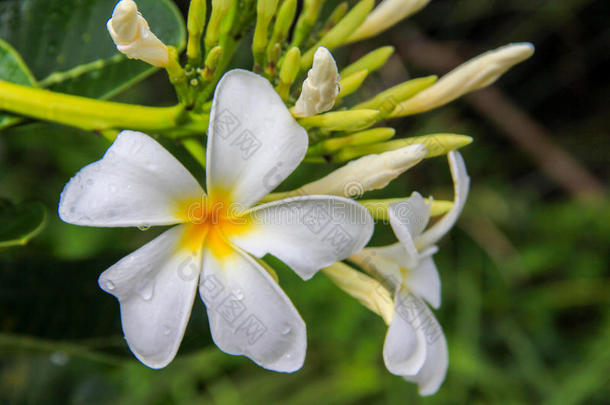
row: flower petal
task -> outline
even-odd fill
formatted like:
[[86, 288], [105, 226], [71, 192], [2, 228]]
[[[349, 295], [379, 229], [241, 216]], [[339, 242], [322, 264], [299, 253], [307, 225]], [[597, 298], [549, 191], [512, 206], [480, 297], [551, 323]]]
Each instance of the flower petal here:
[[427, 349], [426, 359], [422, 368], [415, 376], [404, 375], [403, 378], [408, 381], [415, 382], [418, 384], [420, 395], [426, 396], [431, 395], [437, 392], [445, 378], [447, 372], [449, 359], [446, 339], [440, 326], [428, 308], [427, 310], [428, 314], [424, 315], [429, 319], [428, 326], [429, 333], [426, 333]]
[[418, 373], [424, 364], [426, 357], [426, 339], [424, 327], [426, 325], [421, 317], [422, 311], [420, 307], [426, 305], [403, 286], [398, 289], [395, 295], [395, 305], [394, 314], [385, 339], [383, 353], [384, 361], [387, 368], [391, 373], [398, 375], [414, 375]]
[[411, 196], [405, 200], [395, 203], [390, 204], [388, 210], [388, 214], [391, 226], [396, 236], [406, 251], [405, 260], [402, 264], [409, 268], [413, 268], [417, 266], [419, 259], [419, 254], [414, 242], [414, 240], [423, 230], [427, 226], [430, 215], [430, 207], [419, 193], [413, 192]]
[[207, 188], [213, 200], [215, 192], [223, 193], [230, 192], [231, 201], [244, 210], [248, 208], [279, 185], [298, 165], [306, 153], [308, 142], [307, 132], [293, 118], [280, 97], [266, 79], [251, 72], [240, 70], [232, 70], [224, 75], [216, 89], [210, 116], [207, 156]]
[[157, 142], [145, 134], [132, 131], [122, 131], [101, 160], [88, 165], [79, 171], [68, 183], [61, 194], [59, 206], [59, 216], [63, 221], [77, 225], [111, 227], [165, 225], [178, 223], [182, 221], [177, 215], [176, 206], [180, 201], [201, 198], [204, 192], [193, 176], [167, 151]]
[[331, 196], [304, 196], [286, 199], [255, 207], [249, 213], [256, 227], [256, 232], [232, 237], [232, 242], [257, 257], [263, 257], [267, 252], [277, 257], [293, 269], [303, 279], [310, 279], [317, 270], [341, 260], [361, 250], [369, 240], [372, 234], [374, 225], [372, 217], [363, 206], [347, 198]]
[[454, 184], [454, 204], [450, 211], [446, 214], [437, 222], [419, 236], [415, 238], [416, 246], [421, 247], [430, 246], [437, 243], [455, 224], [464, 207], [469, 191], [470, 179], [468, 175], [464, 161], [460, 153], [456, 151], [451, 151], [448, 155], [449, 164]]
[[429, 302], [432, 307], [439, 308], [441, 303], [441, 281], [435, 264], [432, 258], [432, 254], [438, 250], [435, 246], [422, 253], [419, 265], [409, 271], [405, 281], [405, 283], [415, 294]]
[[161, 368], [166, 366], [175, 356], [187, 325], [196, 291], [201, 262], [201, 255], [177, 250], [186, 226], [180, 225], [165, 232], [147, 244], [121, 260], [101, 274], [98, 281], [101, 288], [116, 297], [120, 303], [122, 325], [126, 340], [131, 350], [140, 361], [152, 368]]
[[401, 264], [404, 260], [405, 250], [399, 242], [392, 245], [380, 247], [365, 248], [349, 258], [350, 261], [365, 269], [367, 273], [371, 273], [381, 278], [384, 284], [390, 287], [390, 291], [395, 291], [402, 283], [403, 279], [403, 275], [401, 271]]
[[220, 255], [212, 250], [207, 245], [204, 249], [203, 270], [199, 288], [201, 296], [206, 305], [212, 336], [217, 346], [222, 350], [230, 354], [247, 356], [260, 366], [274, 371], [291, 372], [298, 370], [303, 365], [306, 349], [306, 329], [305, 324], [296, 309], [277, 283], [272, 278], [253, 258], [234, 246], [227, 246]]

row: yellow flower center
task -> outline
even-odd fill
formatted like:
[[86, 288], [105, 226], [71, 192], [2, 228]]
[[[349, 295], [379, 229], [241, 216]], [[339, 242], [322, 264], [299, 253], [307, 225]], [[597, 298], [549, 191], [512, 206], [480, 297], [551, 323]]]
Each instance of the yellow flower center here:
[[224, 259], [230, 256], [233, 250], [227, 239], [232, 236], [245, 234], [252, 231], [253, 227], [252, 220], [246, 215], [241, 215], [239, 207], [231, 203], [228, 193], [216, 191], [207, 197], [203, 196], [199, 199], [187, 200], [178, 205], [178, 215], [186, 224], [187, 228], [179, 245], [181, 249], [187, 249], [196, 254], [204, 245], [219, 259]]

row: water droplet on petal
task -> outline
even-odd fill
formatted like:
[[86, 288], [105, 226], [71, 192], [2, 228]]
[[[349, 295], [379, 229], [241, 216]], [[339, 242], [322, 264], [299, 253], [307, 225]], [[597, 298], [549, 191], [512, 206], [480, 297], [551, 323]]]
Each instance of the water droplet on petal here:
[[153, 297], [154, 291], [154, 284], [153, 280], [144, 280], [141, 284], [137, 290], [141, 298], [147, 301], [151, 299]]
[[288, 335], [292, 332], [292, 328], [288, 325], [287, 326], [286, 324], [282, 330], [282, 334], [284, 335]]
[[141, 231], [146, 231], [150, 229], [151, 227], [147, 225], [143, 225], [145, 226], [140, 226], [137, 228]]
[[105, 288], [108, 290], [114, 290], [116, 286], [115, 285], [111, 280], [106, 280], [104, 284]]

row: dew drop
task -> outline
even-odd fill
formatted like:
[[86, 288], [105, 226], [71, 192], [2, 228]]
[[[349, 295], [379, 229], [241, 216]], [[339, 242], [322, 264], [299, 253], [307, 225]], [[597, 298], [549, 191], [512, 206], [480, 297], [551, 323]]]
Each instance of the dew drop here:
[[114, 290], [115, 288], [115, 284], [110, 280], [106, 280], [105, 283], [105, 288], [108, 290]]
[[283, 328], [282, 333], [284, 335], [288, 335], [292, 332], [292, 328], [289, 326], [287, 325]]
[[154, 291], [154, 284], [152, 280], [145, 280], [137, 290], [141, 298], [147, 301], [151, 299], [153, 297]]
[[145, 225], [144, 226], [140, 226], [137, 228], [141, 231], [146, 231], [150, 229], [151, 227], [152, 226]]

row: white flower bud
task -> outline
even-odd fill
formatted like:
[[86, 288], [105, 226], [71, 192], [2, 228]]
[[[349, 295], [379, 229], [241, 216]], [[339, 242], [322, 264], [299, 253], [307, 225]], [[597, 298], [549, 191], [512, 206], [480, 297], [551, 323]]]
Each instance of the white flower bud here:
[[305, 185], [298, 190], [305, 194], [313, 194], [336, 195], [354, 198], [361, 197], [366, 191], [380, 189], [384, 187], [391, 181], [423, 159], [427, 153], [426, 147], [422, 144], [413, 144], [399, 149], [378, 154], [368, 155], [353, 161], [317, 181]]
[[485, 53], [459, 66], [444, 76], [434, 84], [413, 97], [398, 104], [392, 113], [390, 117], [398, 117], [427, 111], [455, 100], [465, 94], [487, 86], [494, 82], [511, 67], [528, 58], [534, 53], [534, 46], [530, 43], [517, 43], [507, 45]]
[[430, 0], [383, 0], [367, 17], [360, 27], [349, 37], [348, 41], [352, 42], [373, 36], [389, 28], [402, 20], [418, 11], [428, 4]]
[[156, 37], [151, 31], [147, 22], [138, 11], [136, 3], [132, 0], [121, 0], [116, 5], [113, 12], [112, 17], [107, 23], [107, 28], [119, 51], [132, 59], [138, 59], [158, 67], [162, 67], [166, 66], [169, 60], [169, 55], [167, 46]]
[[340, 78], [334, 58], [328, 49], [324, 47], [318, 47], [314, 55], [313, 64], [308, 73], [307, 79], [303, 82], [301, 94], [292, 110], [294, 117], [307, 117], [331, 110], [339, 92], [339, 87], [338, 83]]

